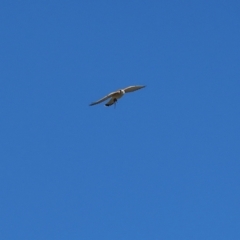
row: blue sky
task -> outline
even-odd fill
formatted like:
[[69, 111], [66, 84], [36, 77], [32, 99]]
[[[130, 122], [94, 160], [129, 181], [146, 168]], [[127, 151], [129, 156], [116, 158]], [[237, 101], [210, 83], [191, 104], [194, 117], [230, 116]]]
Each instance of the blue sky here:
[[[240, 239], [240, 162], [240, 113], [239, 109], [240, 69], [240, 1], [176, 1], [8, 1], [2, 0], [0, 4], [0, 100], [1, 104], [0, 133], [0, 239], [104, 239], [139, 239], [181, 239], [185, 240]], [[145, 89], [124, 96], [118, 103], [116, 109], [99, 105], [88, 107], [90, 103], [117, 89], [135, 84], [148, 85]]]

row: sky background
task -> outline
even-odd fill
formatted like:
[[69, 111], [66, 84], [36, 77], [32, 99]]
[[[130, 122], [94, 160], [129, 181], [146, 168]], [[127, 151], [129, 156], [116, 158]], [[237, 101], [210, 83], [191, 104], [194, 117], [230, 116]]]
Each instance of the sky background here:
[[[194, 240], [240, 240], [240, 75], [240, 0], [162, 1], [95, 1], [55, 1], [13, 1], [1, 0], [0, 5], [0, 170], [0, 239], [57, 239], [146, 240]], [[90, 103], [115, 90], [136, 84], [148, 86], [146, 88], [125, 96], [117, 103], [117, 107], [105, 107], [103, 103], [89, 108]]]

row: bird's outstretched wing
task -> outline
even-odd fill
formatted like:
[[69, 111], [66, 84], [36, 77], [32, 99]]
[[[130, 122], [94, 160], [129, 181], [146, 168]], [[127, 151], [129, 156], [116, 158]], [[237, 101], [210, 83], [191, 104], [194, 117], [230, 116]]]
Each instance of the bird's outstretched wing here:
[[90, 104], [90, 106], [92, 106], [100, 103], [106, 100], [112, 96], [112, 95], [116, 93], [117, 92], [113, 92], [107, 95], [101, 99], [97, 101]]
[[140, 89], [145, 87], [147, 86], [136, 85], [138, 86], [131, 86], [127, 87], [124, 89], [123, 89], [125, 92], [126, 93], [132, 92]]

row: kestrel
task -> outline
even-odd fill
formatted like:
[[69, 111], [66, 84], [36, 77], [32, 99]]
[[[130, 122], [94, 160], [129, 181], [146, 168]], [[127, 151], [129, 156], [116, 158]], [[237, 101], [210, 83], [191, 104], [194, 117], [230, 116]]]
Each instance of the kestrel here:
[[118, 90], [114, 92], [110, 93], [101, 99], [97, 101], [90, 104], [90, 106], [92, 106], [100, 103], [110, 98], [110, 100], [104, 105], [106, 106], [110, 106], [116, 103], [118, 99], [119, 99], [126, 93], [132, 92], [140, 89], [145, 87], [146, 86], [142, 86], [138, 85], [139, 86], [130, 86], [123, 89]]

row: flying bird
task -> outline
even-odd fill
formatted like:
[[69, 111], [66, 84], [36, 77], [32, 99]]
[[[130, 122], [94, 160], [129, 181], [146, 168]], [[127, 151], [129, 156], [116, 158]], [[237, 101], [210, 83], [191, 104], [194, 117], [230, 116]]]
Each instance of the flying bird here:
[[97, 101], [90, 104], [90, 106], [92, 106], [100, 103], [110, 98], [110, 100], [104, 105], [106, 106], [110, 106], [114, 104], [116, 104], [117, 100], [119, 99], [126, 93], [132, 92], [143, 88], [146, 86], [137, 85], [139, 86], [130, 86], [123, 89], [118, 90], [114, 92], [110, 93], [104, 97]]

